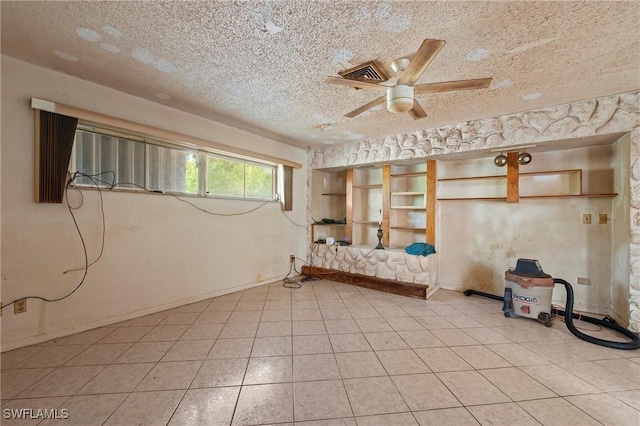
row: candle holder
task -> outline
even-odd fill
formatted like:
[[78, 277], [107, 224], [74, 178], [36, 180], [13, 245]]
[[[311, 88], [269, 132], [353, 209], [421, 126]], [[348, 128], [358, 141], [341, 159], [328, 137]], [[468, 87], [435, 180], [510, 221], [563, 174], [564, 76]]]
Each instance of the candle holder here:
[[380, 223], [377, 232], [378, 243], [375, 249], [385, 249], [385, 247], [383, 246], [381, 241], [383, 237], [383, 231]]

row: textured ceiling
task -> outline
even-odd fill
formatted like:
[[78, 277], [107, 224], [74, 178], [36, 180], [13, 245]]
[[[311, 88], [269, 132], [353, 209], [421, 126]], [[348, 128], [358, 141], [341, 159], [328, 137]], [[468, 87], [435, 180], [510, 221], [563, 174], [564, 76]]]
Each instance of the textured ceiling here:
[[[1, 53], [301, 147], [335, 144], [389, 135], [640, 89], [640, 2], [437, 2], [311, 1], [287, 0], [280, 1], [134, 2], [1, 2]], [[382, 106], [351, 119], [342, 115], [378, 97], [380, 93], [324, 84], [324, 79], [348, 68], [375, 59], [389, 75], [393, 75], [389, 65], [396, 58], [413, 55], [424, 38], [444, 39], [447, 43], [417, 83], [492, 77], [494, 82], [488, 89], [416, 96], [429, 116], [415, 121], [407, 114], [391, 114]]]

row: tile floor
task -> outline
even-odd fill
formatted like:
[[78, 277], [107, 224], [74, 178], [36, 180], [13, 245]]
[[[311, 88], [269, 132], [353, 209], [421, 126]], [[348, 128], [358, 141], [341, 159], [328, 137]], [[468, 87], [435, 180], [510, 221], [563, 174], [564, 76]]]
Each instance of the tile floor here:
[[[428, 302], [323, 280], [305, 283], [301, 289], [287, 289], [275, 283], [154, 314], [2, 354], [2, 416], [14, 409], [67, 409], [67, 420], [2, 419], [2, 424], [49, 425], [245, 425], [268, 424], [325, 425], [598, 425], [640, 425], [640, 351], [619, 351], [589, 344], [573, 337], [559, 320], [550, 328], [530, 319], [503, 318], [500, 302], [441, 289]], [[605, 331], [596, 334], [608, 338]]]

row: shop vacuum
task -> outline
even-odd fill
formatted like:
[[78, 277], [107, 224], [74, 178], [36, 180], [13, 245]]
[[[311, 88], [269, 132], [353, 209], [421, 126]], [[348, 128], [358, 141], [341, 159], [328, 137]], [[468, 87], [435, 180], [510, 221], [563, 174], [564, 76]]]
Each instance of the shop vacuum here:
[[[611, 348], [625, 350], [640, 349], [640, 338], [634, 333], [618, 325], [616, 321], [608, 316], [599, 319], [573, 313], [574, 294], [572, 286], [565, 280], [552, 277], [544, 272], [537, 260], [529, 259], [518, 259], [515, 268], [511, 268], [505, 272], [505, 291], [503, 297], [470, 289], [464, 291], [465, 296], [477, 295], [503, 301], [503, 311], [505, 317], [525, 317], [535, 319], [543, 323], [549, 328], [552, 324], [552, 293], [556, 283], [566, 286], [566, 302], [565, 311], [557, 309], [558, 315], [564, 316], [566, 326], [572, 334], [581, 339], [594, 344]], [[611, 329], [630, 338], [631, 342], [619, 342], [600, 339], [580, 332], [573, 324], [573, 318]]]

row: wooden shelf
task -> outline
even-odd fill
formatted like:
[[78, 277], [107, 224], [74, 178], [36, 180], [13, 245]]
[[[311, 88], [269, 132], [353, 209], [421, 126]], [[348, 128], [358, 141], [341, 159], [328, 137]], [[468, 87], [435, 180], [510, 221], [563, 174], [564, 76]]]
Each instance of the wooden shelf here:
[[391, 195], [408, 196], [416, 196], [418, 195], [423, 196], [426, 194], [423, 192], [391, 192]]
[[527, 172], [519, 173], [520, 176], [525, 176], [532, 175], [530, 176], [542, 175], [546, 175], [567, 174], [581, 174], [583, 170], [579, 169], [567, 169], [565, 170], [546, 171], [532, 172]]
[[382, 188], [382, 184], [374, 184], [370, 185], [354, 185], [353, 188], [356, 189], [369, 189], [378, 188]]
[[426, 172], [410, 172], [408, 173], [399, 173], [389, 175], [392, 177], [407, 177], [422, 176], [426, 176]]
[[474, 176], [464, 177], [446, 178], [442, 178], [436, 180], [440, 182], [453, 181], [474, 180], [499, 179], [500, 178], [506, 178], [506, 175], [490, 175], [486, 176]]
[[334, 192], [336, 193], [323, 193], [320, 195], [327, 196], [346, 196], [346, 193], [338, 192]]
[[346, 224], [342, 223], [313, 223], [312, 226], [346, 226]]
[[364, 224], [378, 226], [379, 224], [379, 222], [373, 221], [364, 221], [354, 220], [353, 223], [358, 224]]
[[404, 210], [425, 210], [425, 206], [391, 206], [391, 209]]
[[422, 232], [426, 231], [426, 227], [409, 227], [395, 226], [391, 226], [390, 229], [403, 230], [422, 231]]
[[520, 196], [520, 199], [532, 199], [555, 198], [610, 198], [614, 197], [618, 195], [617, 193], [605, 193], [603, 194], [574, 194], [552, 195], [540, 195], [524, 196]]
[[463, 197], [461, 198], [437, 198], [438, 201], [452, 201], [471, 200], [478, 200], [499, 201], [506, 201], [506, 197]]

